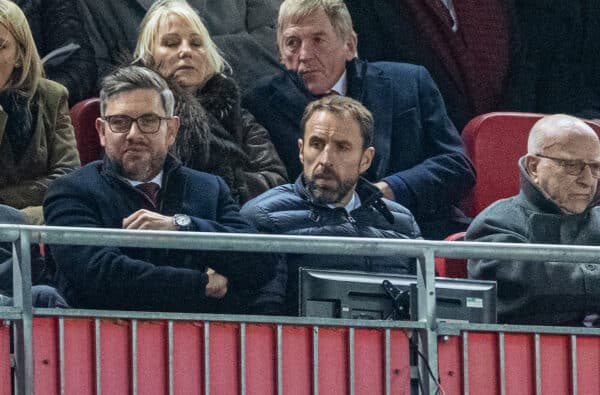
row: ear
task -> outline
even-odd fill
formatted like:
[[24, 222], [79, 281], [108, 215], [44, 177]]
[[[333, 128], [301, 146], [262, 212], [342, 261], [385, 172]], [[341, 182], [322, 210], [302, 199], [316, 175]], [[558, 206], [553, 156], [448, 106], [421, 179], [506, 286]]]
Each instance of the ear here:
[[364, 173], [365, 172], [370, 168], [375, 152], [375, 151], [374, 147], [369, 147], [363, 152], [359, 168], [360, 174]]
[[299, 157], [301, 163], [304, 164], [303, 151], [303, 139], [298, 139]]
[[533, 155], [529, 154], [528, 153], [525, 157], [524, 164], [525, 169], [528, 174], [534, 182], [535, 183], [537, 183], [538, 177], [538, 172], [539, 158]]
[[179, 128], [180, 124], [180, 120], [178, 116], [173, 116], [171, 119], [167, 120], [167, 142], [169, 147], [173, 145], [175, 142], [177, 133], [178, 133]]
[[95, 123], [95, 127], [98, 134], [101, 146], [104, 147], [106, 146], [105, 135], [104, 121], [100, 118], [96, 118]]
[[346, 42], [345, 47], [346, 45], [346, 61], [350, 61], [356, 57], [357, 57], [357, 36], [355, 32], [352, 32], [351, 36], [349, 38]]

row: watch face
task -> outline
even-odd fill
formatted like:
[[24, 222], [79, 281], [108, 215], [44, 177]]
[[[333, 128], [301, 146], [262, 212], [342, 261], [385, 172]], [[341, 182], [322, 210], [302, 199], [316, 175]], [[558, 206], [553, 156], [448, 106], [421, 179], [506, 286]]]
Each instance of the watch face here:
[[191, 221], [190, 217], [186, 215], [179, 214], [174, 216], [175, 223], [180, 227], [186, 227], [190, 225]]

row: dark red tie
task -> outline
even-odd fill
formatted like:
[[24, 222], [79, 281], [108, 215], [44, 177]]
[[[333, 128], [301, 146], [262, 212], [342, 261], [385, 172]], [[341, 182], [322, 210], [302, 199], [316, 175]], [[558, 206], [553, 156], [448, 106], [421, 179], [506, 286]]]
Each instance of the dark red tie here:
[[146, 183], [139, 184], [135, 187], [139, 190], [147, 197], [152, 204], [152, 208], [157, 208], [157, 196], [160, 189], [159, 185], [153, 182], [148, 182]]

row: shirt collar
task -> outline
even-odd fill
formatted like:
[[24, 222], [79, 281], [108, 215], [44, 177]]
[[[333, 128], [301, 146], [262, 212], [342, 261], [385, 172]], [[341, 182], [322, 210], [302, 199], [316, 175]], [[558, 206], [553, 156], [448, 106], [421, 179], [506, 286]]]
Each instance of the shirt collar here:
[[347, 77], [345, 69], [344, 71], [340, 78], [336, 83], [331, 89], [331, 91], [335, 91], [338, 95], [345, 96], [347, 92]]
[[[344, 209], [349, 213], [354, 210], [361, 206], [361, 202], [359, 197], [356, 191], [354, 191], [352, 197], [348, 203], [344, 206]], [[331, 208], [336, 208], [336, 206], [332, 204], [328, 204], [327, 206]]]
[[[154, 178], [146, 182], [151, 182], [155, 183], [159, 185], [159, 187], [162, 187], [162, 182], [163, 170], [161, 170]], [[125, 179], [131, 186], [136, 187], [136, 186], [145, 183], [143, 182], [142, 182], [125, 178]]]

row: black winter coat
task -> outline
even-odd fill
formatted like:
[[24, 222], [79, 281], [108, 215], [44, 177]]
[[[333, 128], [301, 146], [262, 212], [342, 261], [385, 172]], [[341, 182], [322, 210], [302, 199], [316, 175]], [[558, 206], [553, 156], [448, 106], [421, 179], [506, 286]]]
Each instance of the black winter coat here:
[[[253, 223], [260, 232], [289, 235], [327, 236], [408, 239], [420, 238], [420, 231], [411, 213], [404, 207], [394, 202], [383, 199], [382, 193], [373, 185], [360, 177], [356, 190], [361, 202], [360, 206], [349, 213], [343, 208], [333, 208], [315, 204], [306, 189], [301, 174], [294, 184], [283, 185], [273, 189], [246, 203], [241, 210], [241, 214]], [[262, 289], [256, 303], [268, 303], [281, 302], [285, 293], [285, 312], [290, 315], [298, 315], [298, 271], [300, 267], [392, 273], [411, 274], [415, 272], [414, 259], [394, 256], [361, 256], [341, 255], [289, 254], [286, 262], [280, 262], [276, 277], [271, 283]]]
[[43, 65], [47, 78], [56, 81], [68, 88], [70, 106], [95, 94], [96, 76], [96, 67], [93, 49], [86, 34], [82, 34], [84, 30], [84, 26], [79, 9], [79, 0], [12, 0], [22, 9], [28, 20], [39, 54], [42, 58], [52, 51], [71, 43], [81, 46], [69, 56], [61, 62]]
[[180, 127], [176, 141], [171, 151], [188, 167], [221, 176], [230, 188], [234, 199], [242, 204], [273, 187], [287, 182], [286, 170], [272, 142], [268, 131], [256, 121], [253, 115], [241, 106], [240, 92], [234, 80], [222, 74], [217, 74], [208, 80], [196, 97], [186, 93], [172, 81], [171, 86], [176, 96], [176, 107], [175, 112], [180, 118]]

